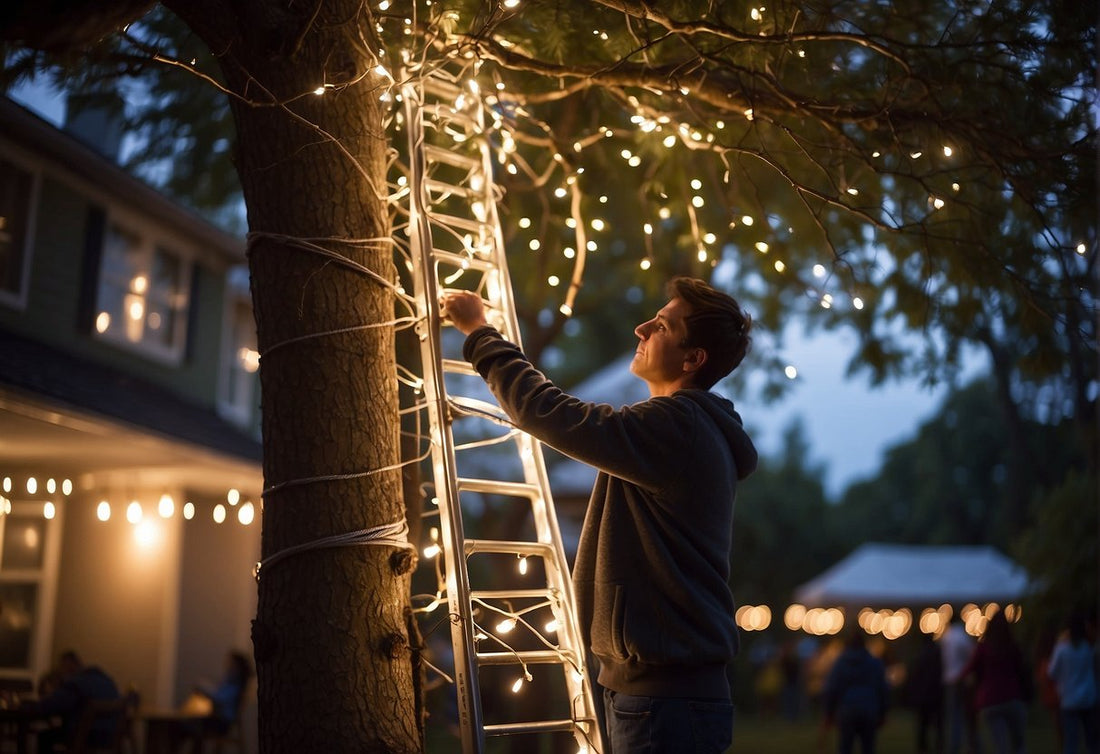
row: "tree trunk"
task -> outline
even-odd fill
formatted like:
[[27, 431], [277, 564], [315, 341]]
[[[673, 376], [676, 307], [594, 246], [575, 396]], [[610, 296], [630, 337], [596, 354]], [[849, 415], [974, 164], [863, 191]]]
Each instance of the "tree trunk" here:
[[[261, 362], [265, 493], [261, 552], [266, 559], [291, 547], [403, 520], [394, 344], [392, 290], [337, 257], [366, 267], [389, 282], [395, 280], [391, 247], [384, 203], [386, 139], [378, 79], [359, 33], [369, 22], [360, 3], [339, 0], [294, 4], [180, 0], [168, 3], [217, 54], [228, 85], [237, 126], [237, 165], [246, 200], [251, 237], [249, 259]], [[263, 754], [410, 752], [423, 750], [409, 644], [409, 552], [391, 545], [312, 548], [262, 568], [253, 637], [258, 680], [259, 742]], [[315, 95], [318, 86], [356, 82]]]

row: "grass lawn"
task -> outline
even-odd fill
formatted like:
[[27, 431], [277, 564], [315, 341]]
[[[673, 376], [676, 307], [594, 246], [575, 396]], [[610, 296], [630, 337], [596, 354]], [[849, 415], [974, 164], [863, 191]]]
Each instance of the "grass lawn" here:
[[[730, 754], [833, 754], [837, 749], [835, 729], [828, 732], [826, 741], [822, 742], [820, 718], [807, 716], [794, 723], [779, 717], [749, 716], [738, 717], [735, 724], [734, 739]], [[879, 734], [876, 750], [879, 754], [917, 754], [914, 716], [906, 709], [894, 709]], [[1030, 754], [1059, 754], [1053, 722], [1045, 710], [1033, 705], [1029, 712], [1026, 751]], [[991, 754], [987, 736], [984, 751]]]

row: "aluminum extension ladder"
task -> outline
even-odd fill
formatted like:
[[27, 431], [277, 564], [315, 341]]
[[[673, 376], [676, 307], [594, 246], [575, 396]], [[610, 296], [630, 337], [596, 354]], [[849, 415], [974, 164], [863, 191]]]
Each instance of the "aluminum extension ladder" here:
[[[440, 600], [449, 610], [459, 731], [464, 754], [484, 751], [486, 736], [572, 736], [581, 753], [601, 754], [603, 747], [577, 621], [573, 591], [540, 443], [512, 426], [458, 350], [463, 339], [455, 329], [441, 326], [439, 295], [449, 287], [481, 293], [491, 322], [513, 343], [520, 339], [497, 209], [501, 189], [494, 184], [486, 105], [474, 81], [440, 68], [409, 74], [400, 89], [409, 144], [408, 166], [410, 255], [417, 310], [435, 494], [439, 520], [437, 543], [445, 588]], [[465, 533], [493, 518], [523, 521], [524, 536], [510, 540], [470, 537]], [[490, 449], [496, 452], [493, 462], [467, 469], [465, 455]], [[466, 421], [479, 427], [463, 433]]]

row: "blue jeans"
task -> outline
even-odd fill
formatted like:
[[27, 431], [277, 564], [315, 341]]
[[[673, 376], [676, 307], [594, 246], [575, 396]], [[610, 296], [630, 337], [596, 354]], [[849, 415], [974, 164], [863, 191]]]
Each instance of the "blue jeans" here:
[[989, 731], [993, 747], [993, 751], [997, 754], [1020, 754], [1024, 753], [1026, 720], [1027, 712], [1024, 702], [1020, 700], [1013, 700], [1005, 703], [988, 706], [981, 710], [981, 715]]
[[611, 754], [722, 754], [731, 746], [733, 727], [733, 705], [725, 700], [635, 696], [618, 693], [604, 689], [604, 703]]
[[1063, 725], [1063, 751], [1067, 754], [1077, 754], [1079, 742], [1083, 739], [1085, 751], [1091, 754], [1096, 754], [1098, 750], [1098, 727], [1095, 707], [1090, 707], [1081, 709], [1060, 709]]

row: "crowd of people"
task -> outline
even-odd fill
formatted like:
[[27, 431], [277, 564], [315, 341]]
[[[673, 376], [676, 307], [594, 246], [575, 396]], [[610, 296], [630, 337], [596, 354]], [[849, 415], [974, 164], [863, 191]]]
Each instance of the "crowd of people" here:
[[915, 750], [920, 754], [1024, 754], [1027, 750], [1028, 715], [1047, 710], [1056, 748], [1042, 748], [1031, 753], [1096, 754], [1100, 749], [1100, 695], [1097, 690], [1100, 667], [1096, 640], [1082, 614], [1075, 614], [1058, 634], [1038, 643], [1037, 653], [1030, 657], [1003, 612], [991, 614], [979, 639], [971, 635], [956, 615], [938, 637], [922, 633], [906, 647], [907, 661], [886, 657], [894, 672], [888, 673], [887, 662], [868, 651], [866, 634], [856, 628], [839, 648], [834, 644], [810, 651], [793, 642], [776, 655], [767, 671], [757, 675], [764, 681], [757, 690], [779, 702], [775, 711], [794, 721], [815, 701], [822, 719], [821, 750], [829, 748], [825, 736], [833, 734], [838, 752], [874, 753], [880, 728], [893, 705], [909, 707], [915, 722]]

